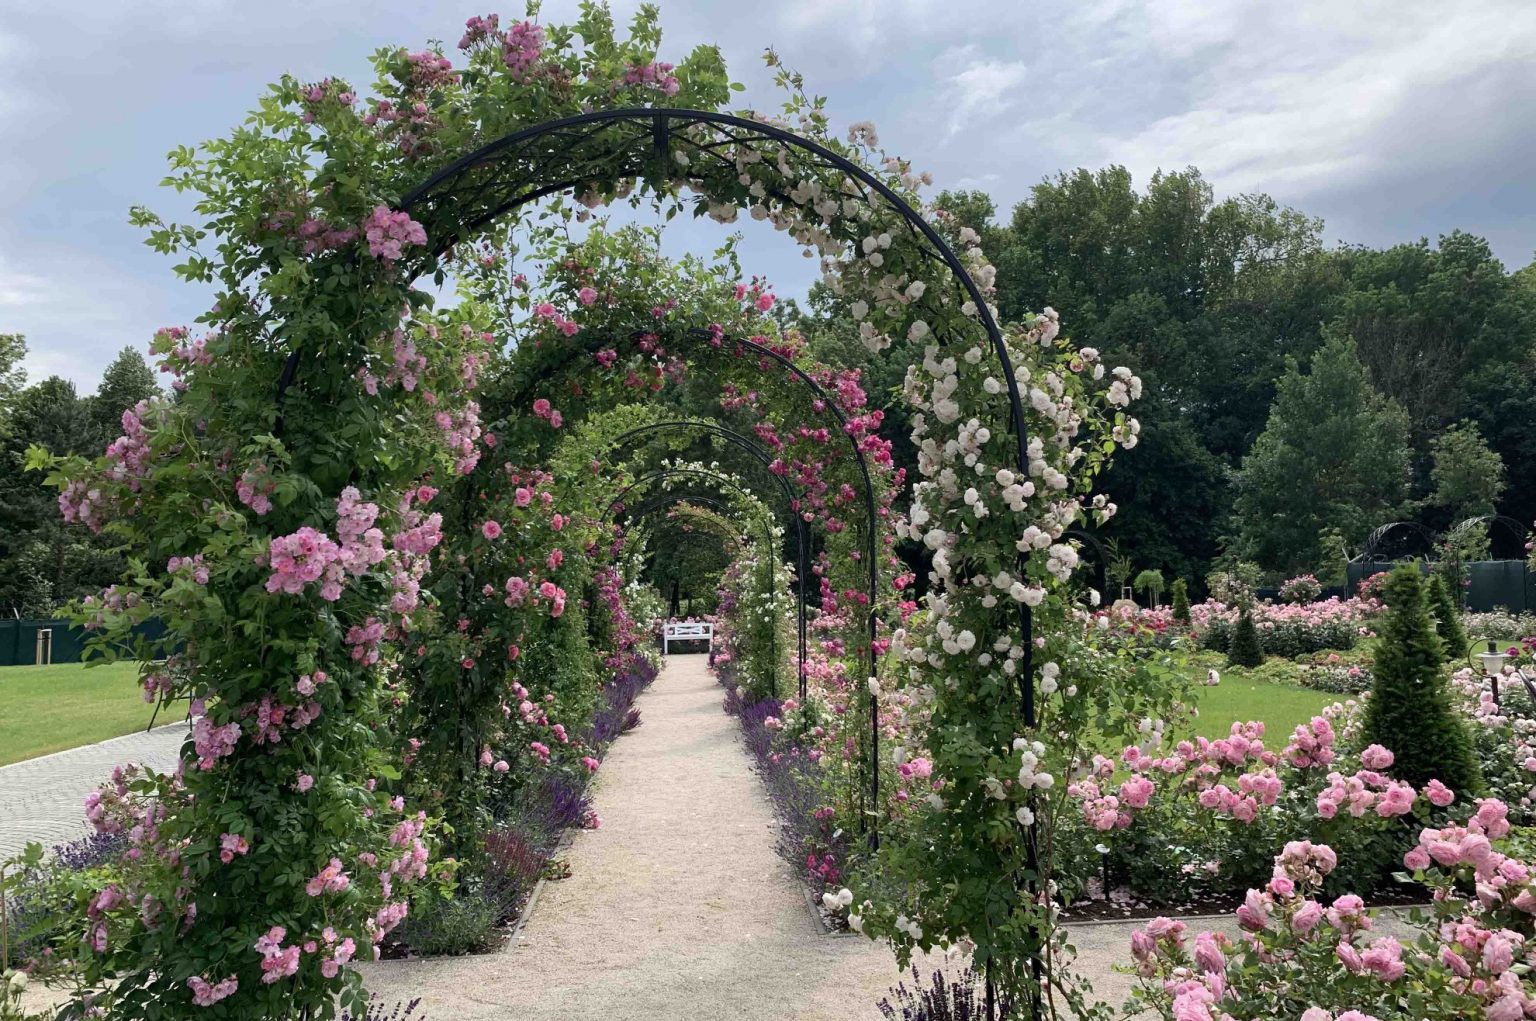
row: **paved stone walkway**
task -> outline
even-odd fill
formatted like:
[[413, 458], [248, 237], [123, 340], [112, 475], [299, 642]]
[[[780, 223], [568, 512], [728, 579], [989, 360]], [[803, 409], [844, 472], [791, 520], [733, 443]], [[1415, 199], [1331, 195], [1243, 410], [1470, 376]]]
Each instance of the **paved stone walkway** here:
[[772, 849], [778, 823], [739, 737], [739, 724], [722, 711], [723, 690], [706, 668], [706, 656], [671, 656], [661, 675], [639, 700], [643, 724], [614, 743], [598, 775], [595, 802], [602, 828], [578, 833], [567, 855], [572, 877], [545, 885], [518, 944], [486, 956], [364, 964], [365, 985], [387, 1003], [423, 996], [422, 1012], [433, 1021], [567, 1021], [590, 1018], [605, 1021], [843, 1021], [880, 1017], [873, 1005], [901, 975], [889, 950], [862, 937], [820, 936], [805, 903], [801, 885]]
[[78, 748], [0, 767], [0, 860], [20, 852], [28, 842], [39, 841], [47, 847], [72, 840], [88, 832], [81, 805], [86, 795], [108, 777], [114, 766], [134, 761], [165, 772], [173, 769], [188, 728], [183, 722]]

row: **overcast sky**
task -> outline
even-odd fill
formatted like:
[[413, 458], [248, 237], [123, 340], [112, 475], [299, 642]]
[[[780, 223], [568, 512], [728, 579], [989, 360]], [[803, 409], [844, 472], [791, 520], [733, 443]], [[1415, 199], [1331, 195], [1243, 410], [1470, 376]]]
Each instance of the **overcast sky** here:
[[[705, 40], [720, 43], [750, 106], [776, 104], [760, 54], [770, 44], [829, 101], [838, 125], [872, 119], [887, 147], [933, 172], [937, 187], [982, 187], [1004, 212], [1043, 177], [1077, 166], [1128, 165], [1140, 186], [1155, 169], [1197, 165], [1221, 194], [1260, 190], [1325, 221], [1329, 240], [1382, 245], [1461, 228], [1486, 236], [1509, 268], [1526, 265], [1536, 249], [1536, 4], [1529, 0], [1236, 2], [1217, 0], [669, 0], [662, 4], [666, 58]], [[495, 9], [423, 0], [112, 0], [85, 0], [66, 9], [32, 0], [0, 0], [0, 331], [27, 334], [31, 379], [58, 372], [91, 391], [107, 361], [124, 345], [144, 346], [157, 326], [190, 323], [208, 305], [206, 294], [180, 283], [125, 219], [131, 203], [182, 216], [186, 206], [159, 185], [169, 148], [228, 133], [271, 79], [286, 71], [308, 81], [335, 74], [365, 85], [368, 54], [381, 46], [457, 40], [465, 17]], [[815, 267], [783, 239], [749, 221], [743, 269], [769, 274], [787, 295], [805, 288]], [[709, 250], [727, 228], [704, 224], [671, 229], [668, 247]], [[566, 21], [575, 0], [549, 0], [542, 20]], [[522, 9], [502, 7], [503, 22]], [[636, 5], [614, 3], [621, 17]]]

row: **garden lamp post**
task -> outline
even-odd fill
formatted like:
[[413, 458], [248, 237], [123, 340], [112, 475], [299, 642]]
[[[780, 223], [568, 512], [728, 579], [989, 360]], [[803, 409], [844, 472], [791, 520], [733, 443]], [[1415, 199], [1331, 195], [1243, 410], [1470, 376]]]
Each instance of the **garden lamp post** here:
[[1499, 679], [1506, 664], [1511, 658], [1507, 652], [1500, 650], [1496, 638], [1481, 638], [1468, 643], [1474, 651], [1469, 652], [1469, 663], [1480, 668], [1490, 681], [1494, 703], [1499, 704]]

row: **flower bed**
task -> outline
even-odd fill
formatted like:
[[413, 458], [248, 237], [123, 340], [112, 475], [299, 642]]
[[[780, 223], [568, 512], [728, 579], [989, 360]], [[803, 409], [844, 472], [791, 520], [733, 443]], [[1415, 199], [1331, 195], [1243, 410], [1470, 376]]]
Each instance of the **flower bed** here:
[[1346, 855], [1329, 846], [1300, 840], [1286, 843], [1263, 886], [1251, 889], [1235, 917], [1245, 936], [1235, 941], [1220, 933], [1201, 932], [1189, 947], [1184, 923], [1161, 917], [1133, 936], [1131, 948], [1142, 983], [1132, 1007], [1150, 1008], [1166, 1021], [1247, 1021], [1293, 1017], [1305, 1021], [1448, 1021], [1470, 1018], [1511, 1021], [1536, 1015], [1536, 991], [1527, 980], [1531, 939], [1536, 936], [1536, 882], [1528, 865], [1529, 851], [1512, 838], [1506, 805], [1496, 799], [1480, 799], [1464, 823], [1424, 829], [1401, 863], [1434, 894], [1431, 912], [1410, 916], [1418, 937], [1407, 944], [1390, 935], [1378, 935], [1360, 897], [1350, 893], [1326, 896]]
[[[1369, 620], [1381, 611], [1381, 603], [1373, 599], [1331, 599], [1305, 604], [1258, 604], [1252, 609], [1262, 648], [1266, 654], [1288, 658], [1325, 650], [1345, 650], [1353, 648], [1361, 637], [1370, 635]], [[1192, 629], [1203, 648], [1226, 652], [1239, 612], [1237, 608], [1218, 602], [1208, 601], [1192, 607]]]
[[[1416, 791], [1392, 779], [1392, 752], [1363, 744], [1360, 733], [1366, 698], [1339, 702], [1280, 742], [1269, 740], [1261, 723], [1234, 723], [1228, 736], [1212, 742], [1202, 738], [1163, 748], [1156, 733], [1113, 758], [1098, 754], [1068, 789], [1080, 814], [1065, 834], [1080, 864], [1068, 886], [1084, 910], [1083, 900], [1110, 899], [1124, 907], [1160, 904], [1181, 906], [1219, 903], [1263, 882], [1273, 856], [1289, 840], [1304, 839], [1332, 846], [1341, 858], [1325, 884], [1330, 892], [1400, 899], [1406, 892], [1392, 885], [1392, 876], [1424, 824], [1439, 824], [1468, 810], [1469, 800], [1436, 784]], [[1496, 704], [1487, 678], [1463, 668], [1453, 676], [1453, 707], [1470, 728], [1486, 792], [1498, 798], [1516, 824], [1536, 823], [1536, 703], [1518, 679], [1506, 675]], [[1286, 669], [1310, 672], [1352, 670], [1323, 653], [1310, 664], [1285, 664]]]
[[560, 874], [555, 858], [572, 828], [597, 828], [601, 823], [590, 802], [588, 790], [605, 751], [618, 736], [640, 724], [640, 713], [632, 704], [657, 675], [655, 660], [637, 653], [603, 688], [602, 700], [583, 738], [570, 753], [555, 759], [532, 780], [508, 786], [505, 795], [494, 791], [488, 803], [494, 822], [486, 828], [478, 854], [460, 865], [460, 881], [451, 898], [416, 898], [390, 949], [392, 956], [430, 956], [491, 952], [503, 944], [541, 878]]

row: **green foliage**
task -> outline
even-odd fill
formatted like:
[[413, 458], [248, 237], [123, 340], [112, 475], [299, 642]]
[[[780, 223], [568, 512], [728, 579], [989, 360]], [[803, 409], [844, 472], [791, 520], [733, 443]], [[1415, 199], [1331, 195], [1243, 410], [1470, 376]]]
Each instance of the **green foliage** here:
[[1191, 614], [1187, 580], [1181, 577], [1174, 580], [1172, 587], [1172, 602], [1174, 619], [1180, 623], [1188, 626], [1191, 622]]
[[1481, 780], [1465, 724], [1452, 707], [1444, 666], [1444, 649], [1426, 603], [1423, 578], [1415, 565], [1403, 565], [1393, 570], [1382, 591], [1389, 610], [1378, 628], [1378, 640], [1372, 668], [1374, 683], [1363, 723], [1363, 741], [1383, 745], [1397, 756], [1391, 774], [1418, 787], [1436, 778], [1460, 794], [1478, 792]]
[[1233, 629], [1228, 651], [1228, 665], [1233, 666], [1252, 668], [1262, 665], [1265, 658], [1251, 610], [1245, 607], [1240, 614], [1236, 624]]
[[1265, 566], [1286, 571], [1309, 568], [1320, 559], [1319, 536], [1324, 529], [1336, 528], [1348, 538], [1362, 538], [1373, 526], [1396, 517], [1406, 500], [1409, 462], [1408, 419], [1400, 406], [1373, 390], [1351, 339], [1337, 332], [1328, 339], [1305, 374], [1293, 360], [1279, 384], [1267, 425], [1243, 461], [1237, 498], [1238, 530], [1246, 552]]
[[95, 394], [89, 401], [89, 413], [98, 431], [100, 445], [104, 446], [124, 431], [121, 422], [122, 413], [160, 394], [153, 372], [139, 350], [126, 346], [107, 367]]
[[1161, 572], [1155, 569], [1146, 569], [1137, 574], [1133, 582], [1133, 588], [1146, 596], [1150, 604], [1155, 606], [1159, 603], [1166, 586], [1165, 580]]
[[1471, 517], [1494, 514], [1507, 484], [1505, 466], [1500, 454], [1488, 446], [1475, 423], [1463, 421], [1455, 424], [1431, 441], [1430, 448], [1433, 464], [1430, 475], [1432, 487], [1428, 502], [1451, 511], [1452, 520], [1459, 521]]
[[1436, 573], [1429, 578], [1428, 607], [1435, 619], [1436, 631], [1441, 641], [1446, 658], [1453, 662], [1461, 660], [1467, 648], [1468, 637], [1463, 627], [1459, 610], [1443, 575]]
[[45, 484], [42, 474], [25, 471], [28, 448], [42, 447], [61, 455], [98, 454], [117, 433], [107, 435], [92, 416], [97, 398], [80, 398], [73, 384], [59, 377], [50, 377], [14, 393], [7, 409], [0, 393], [0, 606], [33, 616], [53, 616], [65, 602], [99, 591], [120, 577], [126, 562], [113, 552], [119, 540], [111, 534], [91, 535], [66, 527], [59, 517], [56, 492]]
[[1252, 601], [1254, 588], [1259, 584], [1263, 572], [1259, 566], [1249, 561], [1228, 559], [1224, 560], [1207, 578], [1207, 588], [1211, 598], [1228, 605], [1244, 605]]

